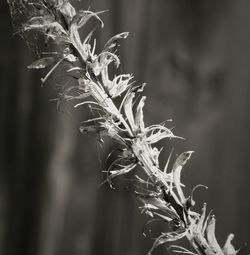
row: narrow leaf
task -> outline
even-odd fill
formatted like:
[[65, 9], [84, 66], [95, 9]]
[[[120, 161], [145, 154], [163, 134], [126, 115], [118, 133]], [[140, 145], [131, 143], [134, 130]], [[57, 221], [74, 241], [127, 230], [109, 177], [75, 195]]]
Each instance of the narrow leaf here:
[[189, 151], [182, 153], [176, 160], [176, 161], [174, 164], [172, 172], [173, 172], [173, 178], [175, 186], [176, 186], [177, 192], [179, 196], [181, 203], [184, 204], [186, 200], [181, 187], [181, 179], [180, 181], [181, 175], [181, 171], [183, 167], [190, 158], [193, 152], [194, 151]]
[[135, 128], [135, 125], [133, 111], [133, 99], [135, 95], [134, 93], [130, 93], [126, 98], [124, 104], [124, 108], [125, 114], [127, 118], [132, 130], [136, 129]]
[[145, 103], [146, 97], [147, 96], [143, 96], [140, 101], [137, 107], [137, 110], [135, 118], [135, 124], [139, 132], [141, 133], [143, 132], [145, 127], [144, 123], [143, 108]]
[[214, 216], [211, 216], [208, 222], [207, 229], [206, 227], [207, 240], [210, 247], [216, 254], [223, 254], [223, 253], [219, 245], [215, 236], [215, 223], [216, 221]]
[[163, 170], [164, 174], [167, 174], [167, 172], [170, 160], [173, 152], [173, 148], [172, 148], [166, 163], [164, 168], [164, 172]]

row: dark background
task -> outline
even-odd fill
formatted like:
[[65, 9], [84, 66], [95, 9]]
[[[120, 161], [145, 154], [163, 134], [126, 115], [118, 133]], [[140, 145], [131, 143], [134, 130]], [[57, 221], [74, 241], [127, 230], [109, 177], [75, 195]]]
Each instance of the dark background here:
[[[122, 31], [131, 31], [130, 38], [121, 43], [120, 54], [123, 61], [122, 72], [134, 73], [138, 82], [148, 82], [145, 93], [148, 97], [146, 107], [146, 120], [148, 124], [158, 123], [166, 119], [172, 118], [176, 134], [185, 137], [186, 141], [176, 142], [174, 155], [186, 150], [196, 151], [184, 171], [184, 181], [188, 191], [196, 184], [201, 183], [209, 186], [208, 191], [200, 190], [195, 196], [198, 211], [204, 200], [217, 216], [217, 235], [220, 243], [224, 244], [227, 234], [233, 232], [236, 236], [234, 242], [236, 248], [243, 246], [240, 254], [250, 253], [250, 246], [243, 244], [250, 241], [250, 203], [249, 199], [250, 187], [250, 166], [249, 162], [250, 142], [249, 134], [250, 124], [250, 2], [246, 0], [229, 1], [223, 0], [91, 0], [74, 3], [79, 7], [91, 6], [92, 10], [111, 10], [102, 16], [106, 26], [98, 35], [99, 47], [111, 36]], [[95, 137], [81, 135], [78, 130], [78, 122], [87, 118], [87, 113], [74, 111], [70, 106], [64, 106], [63, 112], [58, 112], [54, 101], [49, 100], [56, 97], [56, 91], [52, 80], [41, 89], [40, 82], [43, 73], [25, 69], [36, 58], [21, 38], [12, 35], [13, 31], [6, 2], [1, 0], [0, 5], [0, 182], [0, 254], [7, 255], [25, 254], [32, 255], [142, 255], [147, 253], [153, 241], [142, 237], [142, 230], [148, 218], [141, 216], [137, 208], [139, 204], [121, 183], [114, 192], [106, 186], [96, 188], [102, 179], [101, 171], [108, 167], [103, 163], [108, 152], [114, 145], [110, 143], [100, 150]], [[156, 249], [155, 254], [167, 254], [166, 247]], [[167, 159], [169, 148], [166, 140], [167, 149], [164, 153]]]

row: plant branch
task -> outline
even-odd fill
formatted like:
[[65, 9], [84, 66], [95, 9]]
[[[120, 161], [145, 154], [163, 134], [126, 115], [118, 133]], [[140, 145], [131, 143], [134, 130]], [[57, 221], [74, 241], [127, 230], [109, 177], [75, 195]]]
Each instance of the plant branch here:
[[[206, 214], [206, 204], [204, 204], [201, 214], [194, 211], [193, 191], [189, 196], [185, 196], [181, 179], [181, 171], [190, 158], [193, 151], [184, 152], [177, 157], [173, 165], [169, 167], [170, 155], [163, 171], [159, 167], [159, 159], [161, 151], [154, 145], [162, 139], [172, 139], [181, 138], [173, 134], [171, 129], [162, 124], [153, 125], [146, 127], [144, 123], [143, 109], [146, 97], [141, 95], [138, 102], [134, 99], [143, 92], [144, 85], [135, 85], [131, 74], [117, 74], [111, 79], [109, 69], [111, 64], [117, 68], [120, 64], [120, 60], [117, 54], [118, 41], [127, 37], [127, 32], [113, 36], [106, 44], [100, 53], [95, 52], [96, 41], [93, 37], [93, 29], [82, 42], [79, 31], [90, 19], [94, 19], [103, 27], [103, 23], [98, 14], [89, 10], [76, 11], [68, 0], [40, 0], [27, 2], [12, 0], [8, 0], [13, 20], [17, 20], [18, 8], [22, 9], [21, 13], [29, 19], [16, 29], [21, 34], [29, 32], [42, 34], [47, 42], [57, 45], [58, 51], [56, 55], [40, 59], [31, 64], [29, 68], [42, 69], [55, 63], [45, 77], [44, 83], [60, 64], [67, 66], [69, 74], [73, 72], [78, 82], [63, 91], [58, 99], [58, 105], [63, 101], [76, 100], [75, 107], [86, 104], [90, 105], [95, 104], [97, 108], [97, 115], [91, 120], [87, 120], [80, 129], [82, 133], [89, 132], [96, 132], [102, 137], [107, 136], [115, 141], [121, 153], [109, 168], [106, 181], [112, 186], [112, 178], [131, 172], [136, 166], [140, 166], [147, 178], [144, 178], [134, 175], [134, 193], [142, 203], [141, 212], [152, 218], [164, 221], [168, 226], [170, 230], [160, 235], [154, 242], [150, 254], [157, 246], [183, 238], [187, 238], [195, 252], [202, 255], [235, 255], [237, 252], [231, 243], [233, 236], [231, 233], [222, 249], [218, 243], [215, 236], [215, 216]], [[174, 250], [179, 253], [195, 254], [180, 246], [178, 251], [177, 246], [173, 245]], [[118, 96], [122, 98], [122, 102], [117, 100]]]

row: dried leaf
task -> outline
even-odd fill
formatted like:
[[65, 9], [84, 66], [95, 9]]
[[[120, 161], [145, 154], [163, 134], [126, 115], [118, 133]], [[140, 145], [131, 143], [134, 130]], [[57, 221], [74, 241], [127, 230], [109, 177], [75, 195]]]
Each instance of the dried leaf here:
[[[82, 100], [87, 98], [92, 94], [88, 91], [84, 89], [86, 88], [78, 87], [71, 87], [67, 89], [61, 94], [60, 101], [64, 100], [68, 101], [73, 100]], [[76, 91], [73, 91], [74, 90]], [[73, 92], [75, 93], [72, 93]]]
[[118, 40], [127, 38], [129, 34], [129, 32], [124, 32], [119, 34], [118, 34], [109, 39], [107, 43], [105, 44], [103, 52], [104, 51], [108, 51], [112, 49], [117, 46], [117, 42]]
[[104, 65], [102, 66], [106, 66], [112, 62], [114, 62], [114, 63], [116, 67], [117, 68], [118, 68], [120, 64], [120, 60], [118, 56], [116, 54], [109, 52], [103, 52], [97, 57], [100, 59], [100, 63]]
[[142, 93], [146, 85], [146, 83], [142, 83], [142, 84], [134, 86], [131, 90], [133, 92], [138, 93]]
[[53, 17], [49, 15], [45, 15], [47, 16], [38, 16], [30, 18], [24, 25], [24, 30], [39, 29], [43, 29], [47, 27], [47, 26], [55, 21]]
[[172, 170], [174, 183], [176, 187], [178, 195], [179, 195], [180, 200], [182, 204], [185, 204], [186, 200], [181, 187], [181, 179], [180, 181], [181, 175], [181, 171], [183, 167], [190, 158], [193, 152], [194, 151], [186, 151], [188, 152], [183, 152], [176, 160], [176, 162], [175, 162]]
[[72, 54], [64, 54], [64, 59], [72, 63], [76, 62], [78, 60], [76, 56]]
[[100, 131], [100, 127], [99, 127], [96, 125], [91, 125], [87, 126], [81, 126], [79, 129], [82, 134], [93, 133], [98, 133]]
[[159, 214], [161, 213], [153, 212], [155, 213], [153, 214], [158, 216], [166, 222], [170, 223], [172, 220], [173, 219], [165, 215]]
[[65, 0], [67, 1], [63, 0], [65, 1], [61, 1], [61, 3], [59, 3], [57, 7], [60, 11], [66, 20], [68, 25], [69, 25], [73, 18], [76, 14], [75, 8], [69, 3], [69, 1]]
[[124, 75], [120, 75], [114, 78], [111, 84], [111, 88], [109, 90], [109, 95], [113, 98], [120, 96], [128, 87], [129, 86], [129, 82], [133, 77], [129, 74], [122, 74]]
[[72, 20], [72, 24], [76, 24], [78, 29], [85, 25], [90, 18], [95, 17], [100, 23], [102, 28], [104, 25], [103, 21], [99, 18], [98, 14], [100, 14], [104, 12], [105, 11], [103, 11], [96, 13], [93, 12], [88, 10], [79, 10], [73, 18]]
[[155, 210], [159, 210], [163, 211], [163, 212], [168, 214], [168, 216], [172, 219], [178, 217], [178, 213], [177, 215], [176, 212], [169, 208], [168, 204], [162, 199], [158, 197], [156, 197], [150, 196], [142, 193], [138, 193], [137, 191], [136, 196], [147, 206], [145, 207], [149, 207], [149, 206]]
[[207, 207], [206, 203], [204, 203], [202, 209], [202, 211], [197, 224], [196, 225], [196, 229], [195, 231], [199, 233], [201, 233], [201, 235], [204, 235], [204, 230], [203, 228], [205, 223], [206, 213], [206, 205]]
[[99, 76], [102, 71], [102, 78], [104, 82], [104, 85], [108, 84], [107, 83], [111, 84], [110, 83], [108, 76], [108, 72], [107, 68], [110, 63], [114, 62], [116, 68], [120, 65], [120, 61], [117, 55], [114, 54], [110, 52], [102, 52], [94, 61], [90, 66], [92, 67], [93, 73], [96, 75], [94, 76]]
[[59, 60], [50, 70], [46, 75], [44, 78], [41, 78], [42, 84], [44, 84], [50, 76], [61, 63], [63, 62], [64, 58], [63, 58]]
[[164, 168], [164, 172], [163, 170], [164, 174], [167, 174], [167, 172], [169, 164], [173, 151], [173, 150], [172, 148], [168, 158]]
[[163, 188], [162, 190], [165, 201], [171, 205], [178, 216], [177, 218], [178, 218], [183, 222], [185, 223], [185, 219], [183, 206], [180, 203], [178, 199], [175, 194], [175, 193], [168, 191], [167, 191]]
[[172, 245], [171, 244], [170, 249], [172, 249], [172, 251], [176, 253], [186, 254], [195, 255], [199, 255], [196, 253], [192, 252], [185, 248], [181, 246], [177, 245]]
[[24, 31], [35, 30], [41, 31], [47, 35], [47, 36], [52, 38], [54, 39], [61, 36], [62, 40], [66, 40], [67, 36], [67, 33], [61, 25], [57, 22], [50, 16], [38, 16], [32, 18], [25, 24], [23, 29]]
[[223, 248], [223, 253], [226, 255], [236, 255], [238, 252], [238, 250], [235, 250], [234, 246], [232, 245], [232, 241], [234, 237], [234, 233], [233, 235], [232, 233], [228, 235], [227, 239]]
[[148, 255], [151, 255], [154, 249], [160, 245], [165, 244], [167, 242], [176, 241], [182, 238], [186, 235], [186, 232], [184, 231], [173, 231], [175, 232], [164, 233], [159, 236], [155, 241], [152, 247], [148, 253]]
[[165, 138], [176, 138], [176, 137], [171, 131], [171, 130], [161, 125], [153, 125], [145, 129], [146, 136], [147, 134], [146, 140], [148, 144], [152, 144], [156, 143], [161, 140]]
[[186, 206], [187, 210], [188, 210], [195, 205], [195, 200], [193, 199], [194, 193], [198, 187], [199, 188], [202, 187], [208, 189], [208, 187], [204, 185], [200, 184], [197, 185], [192, 189], [191, 194], [186, 201]]
[[102, 135], [107, 136], [108, 136], [113, 139], [119, 142], [119, 143], [123, 143], [123, 140], [118, 133], [119, 133], [119, 129], [116, 126], [112, 121], [108, 119], [108, 120], [105, 121], [101, 123], [101, 125], [104, 129], [104, 132], [103, 130]]
[[134, 164], [127, 165], [129, 166], [124, 166], [124, 167], [118, 170], [114, 170], [110, 171], [111, 175], [108, 177], [109, 181], [112, 181], [110, 180], [118, 176], [126, 174], [133, 170], [135, 168], [136, 164], [132, 163]]
[[128, 94], [124, 102], [124, 107], [123, 105], [125, 113], [125, 114], [127, 118], [129, 123], [132, 130], [135, 130], [135, 125], [133, 111], [133, 99], [135, 95], [134, 93], [129, 93], [131, 94]]
[[208, 221], [208, 224], [206, 229], [207, 241], [211, 250], [212, 250], [217, 254], [223, 254], [223, 253], [219, 245], [215, 236], [215, 223], [216, 221], [214, 216], [211, 216]]
[[53, 63], [55, 60], [55, 58], [53, 57], [44, 57], [46, 58], [42, 58], [35, 61], [30, 65], [29, 64], [28, 69], [42, 69]]
[[143, 132], [145, 128], [143, 112], [143, 108], [145, 103], [146, 97], [147, 96], [143, 96], [140, 101], [137, 107], [137, 110], [135, 118], [135, 124], [137, 128], [139, 133], [142, 133]]

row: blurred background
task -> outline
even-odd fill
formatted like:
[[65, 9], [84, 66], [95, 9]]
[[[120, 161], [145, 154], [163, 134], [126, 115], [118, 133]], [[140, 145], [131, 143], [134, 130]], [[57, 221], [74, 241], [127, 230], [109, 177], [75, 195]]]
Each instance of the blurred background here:
[[[187, 186], [187, 191], [191, 190], [193, 186], [200, 183], [209, 186], [208, 190], [199, 190], [195, 196], [197, 211], [205, 200], [217, 218], [217, 237], [222, 246], [230, 232], [235, 233], [234, 244], [236, 248], [242, 247], [240, 254], [248, 254], [250, 250], [250, 228], [250, 134], [250, 2], [246, 0], [231, 1], [225, 0], [85, 0], [73, 2], [79, 8], [89, 8], [95, 11], [110, 10], [102, 16], [106, 27], [97, 34], [100, 48], [111, 35], [125, 31], [131, 31], [130, 37], [121, 43], [120, 52], [122, 63], [121, 71], [134, 74], [138, 83], [146, 82], [147, 103], [145, 108], [147, 124], [159, 123], [164, 120], [172, 118], [175, 134], [185, 137], [186, 141], [177, 141], [173, 144], [175, 156], [185, 150], [194, 150], [195, 152], [185, 168], [183, 181]], [[13, 31], [6, 1], [1, 0], [0, 5], [0, 180], [0, 254], [7, 255], [138, 255], [147, 254], [153, 242], [151, 237], [143, 237], [142, 232], [148, 218], [141, 215], [138, 209], [139, 203], [120, 181], [116, 186], [116, 190], [111, 190], [108, 185], [97, 188], [103, 177], [101, 171], [106, 169], [105, 158], [115, 145], [110, 142], [100, 149], [96, 137], [81, 135], [78, 129], [80, 121], [88, 118], [88, 113], [75, 111], [65, 104], [63, 110], [57, 111], [55, 101], [51, 101], [57, 93], [52, 79], [41, 89], [40, 79], [45, 73], [29, 70], [25, 68], [36, 59], [24, 41], [18, 36], [13, 36]], [[155, 250], [155, 255], [168, 254], [166, 245]], [[171, 148], [165, 140], [167, 150], [162, 154], [167, 156]], [[164, 226], [157, 226], [159, 232], [164, 230]]]

